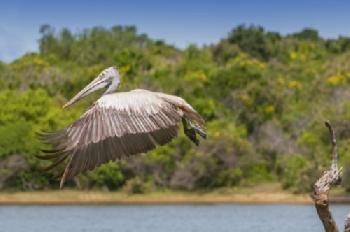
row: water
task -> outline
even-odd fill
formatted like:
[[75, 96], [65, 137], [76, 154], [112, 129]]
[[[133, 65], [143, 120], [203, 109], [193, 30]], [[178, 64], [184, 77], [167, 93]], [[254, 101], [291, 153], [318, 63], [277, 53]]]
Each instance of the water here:
[[[222, 205], [138, 205], [126, 206], [122, 205], [106, 206], [0, 206], [0, 232], [47, 232], [70, 231], [79, 232], [156, 232], [221, 232], [244, 231], [263, 231], [276, 232], [284, 231], [288, 232], [303, 231], [318, 232], [324, 230], [312, 205], [244, 205], [232, 204]], [[343, 229], [344, 220], [346, 216], [350, 211], [350, 205], [333, 205], [331, 208], [340, 228]]]

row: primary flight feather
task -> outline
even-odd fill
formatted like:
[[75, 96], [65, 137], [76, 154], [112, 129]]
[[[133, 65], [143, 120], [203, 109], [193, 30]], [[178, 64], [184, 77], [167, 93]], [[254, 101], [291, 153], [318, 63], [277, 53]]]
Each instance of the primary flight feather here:
[[68, 159], [66, 167], [61, 178], [60, 187], [62, 188], [65, 180], [87, 170], [91, 170], [100, 165], [107, 162], [154, 149], [158, 145], [163, 145], [171, 141], [177, 134], [179, 122], [183, 122], [184, 133], [198, 146], [197, 134], [206, 139], [203, 118], [185, 100], [179, 97], [162, 93], [138, 89], [127, 92], [115, 92], [120, 82], [120, 75], [116, 67], [109, 67], [101, 72], [97, 77], [66, 104], [65, 108], [75, 103], [84, 97], [101, 88], [106, 88], [104, 94], [76, 121], [69, 126], [56, 132], [41, 134], [42, 139], [53, 146], [53, 150], [43, 151], [49, 154], [38, 156], [39, 158], [54, 160], [48, 169], [52, 168]]

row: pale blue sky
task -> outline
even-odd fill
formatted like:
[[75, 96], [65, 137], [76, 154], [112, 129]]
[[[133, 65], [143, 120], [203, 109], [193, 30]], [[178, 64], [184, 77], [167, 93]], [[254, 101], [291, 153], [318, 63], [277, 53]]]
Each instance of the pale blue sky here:
[[52, 1], [45, 0], [29, 1], [12, 0], [0, 2], [0, 60], [9, 62], [27, 52], [37, 50], [37, 41], [39, 37], [39, 27], [43, 24], [50, 24], [58, 30], [65, 26], [74, 31], [78, 31], [91, 26], [135, 25], [140, 32], [148, 34], [152, 38], [161, 39], [182, 49], [192, 43], [199, 45], [214, 43], [224, 36], [235, 26], [239, 24], [256, 24], [264, 26], [268, 30], [277, 31], [284, 34], [301, 30], [305, 27], [312, 27], [319, 30], [320, 34], [325, 37], [336, 37], [341, 34], [350, 36], [350, 1], [296, 0], [292, 1], [262, 0], [229, 1], [219, 0], [214, 1], [198, 0], [185, 0], [169, 1], [152, 0], [138, 1], [134, 0], [114, 1], [101, 0], [97, 1], [68, 0]]

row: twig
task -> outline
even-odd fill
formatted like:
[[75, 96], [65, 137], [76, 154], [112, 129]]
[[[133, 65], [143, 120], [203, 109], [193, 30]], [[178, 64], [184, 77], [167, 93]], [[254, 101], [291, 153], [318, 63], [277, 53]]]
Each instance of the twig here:
[[328, 127], [331, 138], [332, 150], [332, 164], [331, 169], [337, 169], [337, 165], [338, 157], [336, 139], [335, 133], [329, 121], [326, 121], [325, 123], [326, 127]]

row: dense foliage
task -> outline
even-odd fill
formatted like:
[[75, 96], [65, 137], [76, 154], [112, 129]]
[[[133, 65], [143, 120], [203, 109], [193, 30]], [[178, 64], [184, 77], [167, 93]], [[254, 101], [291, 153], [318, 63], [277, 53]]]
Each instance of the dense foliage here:
[[[324, 167], [329, 164], [329, 137], [322, 121], [329, 119], [333, 122], [338, 133], [341, 163], [345, 168], [345, 173], [350, 173], [350, 56], [350, 39], [346, 37], [331, 39], [321, 38], [315, 30], [309, 28], [297, 33], [286, 35], [265, 31], [262, 27], [241, 25], [235, 28], [223, 39], [216, 44], [199, 48], [194, 45], [182, 50], [138, 33], [135, 27], [116, 26], [111, 28], [96, 27], [77, 33], [64, 29], [58, 32], [48, 25], [40, 27], [39, 53], [27, 54], [9, 64], [0, 62], [0, 159], [4, 162], [13, 155], [21, 155], [28, 164], [19, 169], [12, 180], [0, 185], [1, 188], [34, 189], [58, 188], [57, 176], [64, 167], [45, 174], [40, 169], [49, 164], [34, 157], [45, 147], [36, 137], [36, 132], [57, 130], [73, 122], [98, 95], [92, 96], [69, 110], [62, 110], [61, 106], [104, 68], [113, 65], [118, 66], [123, 76], [121, 91], [142, 88], [179, 95], [192, 104], [207, 120], [208, 139], [197, 148], [182, 135], [167, 145], [146, 154], [104, 165], [93, 171], [81, 175], [66, 184], [82, 189], [94, 188], [111, 190], [122, 189], [129, 192], [143, 192], [158, 189], [207, 190], [219, 187], [250, 185], [260, 182], [279, 181], [283, 187], [295, 191], [308, 191], [315, 178]], [[0, 173], [8, 173], [11, 165], [0, 165]], [[344, 186], [350, 191], [350, 179], [345, 175]]]

